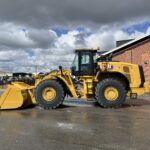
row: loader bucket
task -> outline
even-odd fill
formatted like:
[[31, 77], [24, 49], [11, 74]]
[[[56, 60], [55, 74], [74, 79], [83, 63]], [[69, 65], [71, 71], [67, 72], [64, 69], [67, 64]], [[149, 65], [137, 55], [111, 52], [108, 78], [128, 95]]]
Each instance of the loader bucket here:
[[33, 92], [33, 87], [26, 84], [25, 83], [17, 82], [18, 83], [13, 83], [8, 85], [8, 86], [4, 92], [0, 97], [0, 109], [14, 109], [26, 107], [30, 105], [35, 104], [35, 100]]

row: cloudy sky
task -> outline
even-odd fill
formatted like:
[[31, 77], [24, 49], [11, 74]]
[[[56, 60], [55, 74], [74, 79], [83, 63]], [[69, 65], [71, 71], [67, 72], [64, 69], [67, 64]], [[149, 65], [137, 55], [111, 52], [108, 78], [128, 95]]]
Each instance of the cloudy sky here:
[[62, 65], [67, 68], [71, 63], [73, 59], [73, 49], [78, 48], [94, 48], [99, 47], [103, 50], [109, 50], [115, 47], [115, 42], [119, 40], [135, 38], [146, 35], [150, 33], [150, 0], [128, 0], [124, 1], [116, 0], [0, 0], [0, 71], [6, 71], [17, 72], [21, 71], [32, 72], [49, 71], [49, 69], [56, 69], [58, 65]]

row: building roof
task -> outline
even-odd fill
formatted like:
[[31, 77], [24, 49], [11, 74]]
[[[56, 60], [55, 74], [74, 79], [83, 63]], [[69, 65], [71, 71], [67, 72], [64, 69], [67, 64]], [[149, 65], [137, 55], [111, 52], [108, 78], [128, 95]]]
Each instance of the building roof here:
[[124, 51], [131, 47], [136, 45], [140, 43], [150, 39], [150, 34], [147, 35], [139, 38], [138, 38], [127, 43], [113, 49], [106, 52], [101, 55], [106, 56], [112, 53], [112, 54], [116, 54], [122, 51]]
[[135, 39], [128, 39], [126, 40], [122, 40], [116, 41], [116, 47], [118, 47], [131, 41]]

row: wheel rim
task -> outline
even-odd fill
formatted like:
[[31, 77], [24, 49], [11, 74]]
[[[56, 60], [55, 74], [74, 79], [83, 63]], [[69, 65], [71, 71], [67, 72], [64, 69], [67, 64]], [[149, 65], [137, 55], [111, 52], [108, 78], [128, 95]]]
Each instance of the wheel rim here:
[[118, 90], [114, 87], [107, 87], [104, 92], [104, 94], [105, 98], [109, 101], [114, 101], [118, 98], [119, 94]]
[[44, 89], [42, 93], [42, 95], [44, 99], [45, 100], [49, 102], [54, 100], [56, 96], [56, 90], [55, 89], [51, 87], [48, 87]]

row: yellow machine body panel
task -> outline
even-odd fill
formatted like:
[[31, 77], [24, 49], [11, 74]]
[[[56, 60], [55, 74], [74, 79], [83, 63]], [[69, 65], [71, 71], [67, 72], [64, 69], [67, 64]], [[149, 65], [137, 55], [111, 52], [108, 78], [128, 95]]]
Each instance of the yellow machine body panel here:
[[94, 76], [81, 76], [78, 78], [82, 81], [83, 85], [80, 95], [82, 96], [80, 97], [86, 100], [88, 99], [86, 98], [92, 98], [93, 96], [93, 86]]
[[[130, 84], [130, 88], [135, 87], [140, 87], [141, 81], [140, 73], [138, 65], [129, 63], [119, 62], [99, 62], [98, 64], [101, 69], [102, 72], [107, 72], [111, 73], [111, 72], [115, 73], [119, 73], [125, 76], [128, 80]], [[108, 69], [106, 69], [106, 66], [108, 66]]]
[[[145, 82], [143, 83], [143, 87], [140, 87], [142, 82], [141, 79], [139, 67], [138, 65], [129, 63], [121, 62], [99, 62], [98, 64], [101, 69], [101, 72], [116, 73], [117, 73], [121, 74], [125, 76], [129, 82], [129, 89], [130, 89], [127, 94], [127, 96], [130, 96], [131, 93], [134, 93], [138, 95], [142, 95], [146, 93], [149, 93], [150, 91], [150, 83]], [[107, 70], [106, 67], [106, 66], [108, 66]], [[97, 80], [97, 75], [96, 78]]]
[[134, 87], [130, 89], [130, 90], [127, 94], [127, 96], [130, 96], [131, 93], [135, 93], [139, 96], [147, 93], [150, 93], [150, 83], [146, 82], [145, 82], [143, 87], [139, 88]]

